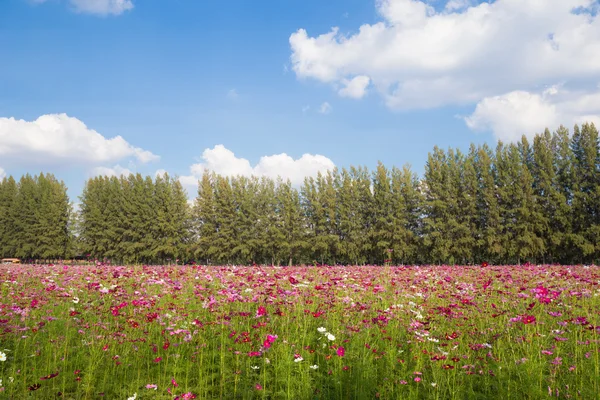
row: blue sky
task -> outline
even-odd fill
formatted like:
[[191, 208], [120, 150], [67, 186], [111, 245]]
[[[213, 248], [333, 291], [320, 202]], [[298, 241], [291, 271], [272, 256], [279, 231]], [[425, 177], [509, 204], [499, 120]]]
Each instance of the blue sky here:
[[[73, 197], [78, 195], [86, 179], [94, 174], [133, 171], [153, 175], [158, 169], [187, 178], [188, 189], [204, 167], [227, 173], [258, 171], [266, 175], [282, 171], [294, 179], [334, 164], [339, 167], [358, 165], [375, 166], [378, 160], [389, 166], [410, 163], [419, 174], [433, 145], [468, 149], [468, 144], [509, 140], [563, 123], [567, 125], [600, 115], [600, 106], [593, 107], [600, 75], [600, 60], [588, 56], [599, 48], [600, 28], [593, 12], [596, 1], [572, 0], [548, 0], [547, 15], [520, 40], [492, 28], [507, 25], [500, 15], [513, 12], [525, 21], [540, 19], [533, 0], [498, 0], [490, 5], [458, 0], [425, 3], [408, 0], [296, 0], [250, 1], [134, 0], [2, 0], [0, 6], [0, 167], [7, 174], [53, 172], [67, 183]], [[519, 54], [524, 45], [535, 57], [547, 57], [552, 67], [532, 67], [502, 54]], [[329, 162], [308, 158], [297, 164], [288, 159], [282, 168], [274, 159], [255, 169], [261, 158], [283, 153], [297, 160], [304, 154], [325, 156]], [[354, 77], [363, 77], [369, 84], [348, 95], [343, 89]], [[581, 39], [568, 41], [581, 21], [574, 18], [587, 18], [588, 30]], [[120, 135], [125, 143], [118, 146], [91, 140], [90, 129], [107, 141]], [[587, 60], [577, 69], [563, 67], [563, 58]], [[591, 12], [582, 16], [570, 12], [577, 5]], [[552, 43], [555, 53], [548, 53], [548, 35], [552, 31]], [[51, 142], [46, 146], [35, 146], [42, 136]], [[42, 128], [33, 121], [49, 115]], [[340, 27], [336, 34], [327, 35], [333, 27]], [[74, 119], [88, 127], [72, 126]], [[358, 29], [365, 24], [375, 33]], [[328, 102], [328, 113], [318, 112]], [[138, 156], [142, 150], [153, 156]]]

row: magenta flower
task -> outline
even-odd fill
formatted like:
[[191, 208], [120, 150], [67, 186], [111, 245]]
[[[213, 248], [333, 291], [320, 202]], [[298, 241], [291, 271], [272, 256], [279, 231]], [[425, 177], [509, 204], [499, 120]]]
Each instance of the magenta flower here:
[[341, 357], [343, 357], [345, 355], [345, 351], [344, 347], [340, 346], [341, 347], [338, 347], [337, 351], [337, 355]]

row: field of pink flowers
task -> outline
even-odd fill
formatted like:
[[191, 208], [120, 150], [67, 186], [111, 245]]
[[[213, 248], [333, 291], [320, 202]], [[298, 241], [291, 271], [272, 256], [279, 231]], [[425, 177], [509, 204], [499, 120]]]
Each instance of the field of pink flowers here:
[[237, 267], [171, 266], [151, 267], [32, 265], [0, 266], [0, 398], [129, 399], [373, 399], [425, 399], [560, 398], [591, 399], [600, 398], [600, 268], [591, 266], [283, 267]]

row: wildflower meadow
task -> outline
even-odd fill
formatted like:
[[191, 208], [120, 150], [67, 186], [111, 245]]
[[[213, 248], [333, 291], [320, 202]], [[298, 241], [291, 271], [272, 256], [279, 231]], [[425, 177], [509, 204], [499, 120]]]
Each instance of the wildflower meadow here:
[[530, 399], [553, 398], [596, 399], [600, 393], [600, 267], [531, 265], [519, 266], [271, 267], [7, 265], [0, 268], [0, 399], [339, 399]]

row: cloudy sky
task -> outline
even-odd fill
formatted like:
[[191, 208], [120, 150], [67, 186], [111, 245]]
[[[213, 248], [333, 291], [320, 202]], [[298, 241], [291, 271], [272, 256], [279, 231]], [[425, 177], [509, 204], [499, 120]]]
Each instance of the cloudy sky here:
[[1, 0], [0, 13], [0, 176], [48, 171], [65, 180], [73, 197], [78, 195], [86, 179], [94, 175], [165, 171], [179, 176], [193, 196], [195, 182], [206, 168], [224, 174], [283, 176], [298, 184], [305, 177], [338, 166], [363, 165], [374, 167], [379, 159], [388, 166], [410, 163], [420, 174], [428, 152], [435, 145], [467, 149], [470, 143], [512, 141], [545, 129], [588, 121], [600, 122], [600, 2], [596, 0], [421, 0], [234, 0], [227, 2], [186, 0]]

